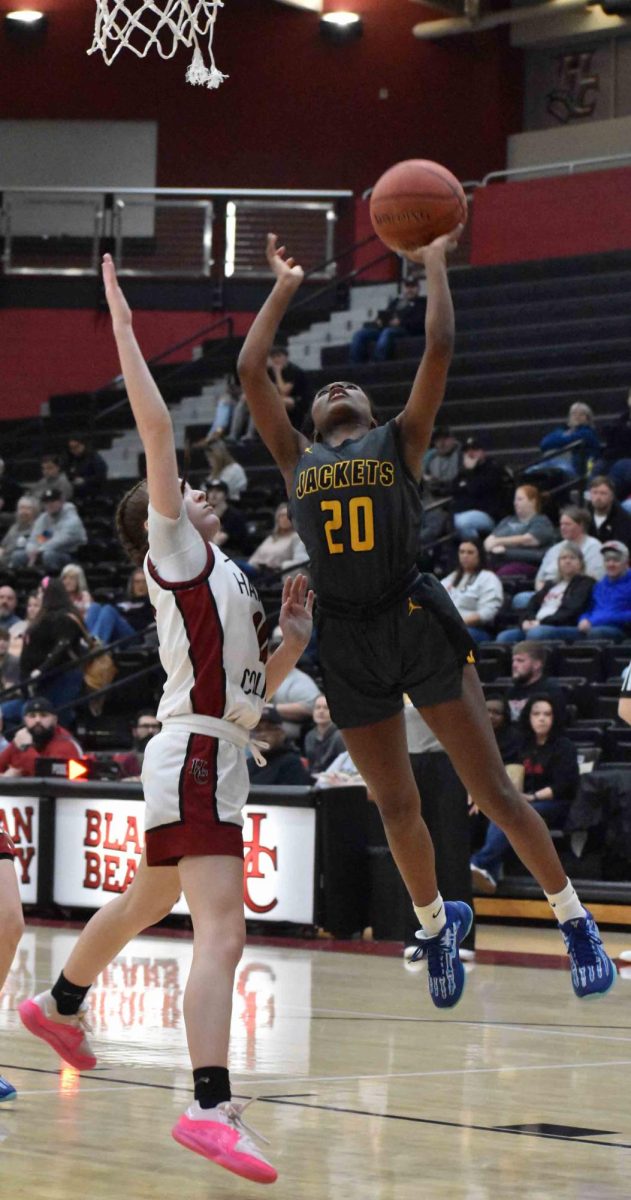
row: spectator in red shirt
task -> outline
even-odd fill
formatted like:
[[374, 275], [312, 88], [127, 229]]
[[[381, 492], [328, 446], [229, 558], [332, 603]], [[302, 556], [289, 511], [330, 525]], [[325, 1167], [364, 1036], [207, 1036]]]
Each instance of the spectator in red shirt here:
[[58, 724], [58, 718], [54, 707], [46, 697], [35, 697], [26, 702], [23, 711], [24, 725], [18, 729], [12, 741], [0, 754], [0, 774], [7, 776], [34, 776], [36, 760], [41, 757], [66, 759], [83, 756], [83, 750], [68, 730]]

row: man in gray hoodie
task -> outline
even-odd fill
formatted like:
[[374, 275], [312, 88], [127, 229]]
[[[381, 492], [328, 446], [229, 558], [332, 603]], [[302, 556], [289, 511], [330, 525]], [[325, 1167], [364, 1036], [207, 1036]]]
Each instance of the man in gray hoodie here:
[[64, 500], [60, 491], [55, 488], [49, 488], [41, 495], [43, 512], [37, 517], [22, 555], [24, 559], [15, 565], [40, 566], [47, 572], [56, 573], [65, 565], [71, 561], [78, 547], [87, 542], [86, 530], [73, 503]]

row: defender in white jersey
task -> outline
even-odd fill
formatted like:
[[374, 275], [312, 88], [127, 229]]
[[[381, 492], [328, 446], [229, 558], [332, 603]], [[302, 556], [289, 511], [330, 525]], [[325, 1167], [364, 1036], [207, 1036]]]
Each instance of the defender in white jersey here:
[[232, 1101], [227, 1062], [234, 974], [244, 945], [242, 810], [250, 787], [244, 752], [266, 696], [272, 695], [301, 655], [311, 637], [313, 596], [303, 575], [285, 583], [280, 619], [284, 640], [268, 661], [264, 614], [256, 592], [240, 570], [212, 542], [221, 525], [204, 494], [179, 481], [172, 425], [168, 411], [145, 363], [132, 330], [131, 313], [117, 283], [112, 259], [106, 254], [103, 265], [106, 292], [128, 396], [146, 454], [147, 477], [126, 494], [117, 511], [118, 535], [133, 561], [144, 564], [157, 622], [161, 658], [167, 677], [158, 713], [163, 729], [146, 747], [142, 776], [146, 805], [146, 850], [130, 888], [99, 911], [85, 927], [54, 987], [18, 1006], [23, 1023], [80, 1071], [93, 1068], [97, 1062], [84, 1031], [85, 996], [96, 977], [132, 937], [167, 915], [183, 889], [191, 912], [194, 932], [193, 960], [184, 998], [184, 1017], [193, 1070], [194, 1101], [171, 1131], [178, 1142], [239, 1175], [260, 1183], [272, 1183], [278, 1174], [250, 1138], [241, 1117], [242, 1106]]

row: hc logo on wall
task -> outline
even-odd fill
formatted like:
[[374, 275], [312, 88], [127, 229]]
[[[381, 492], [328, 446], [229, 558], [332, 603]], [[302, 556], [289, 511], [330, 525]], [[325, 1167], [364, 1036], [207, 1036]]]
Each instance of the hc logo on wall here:
[[244, 812], [244, 904], [246, 918], [312, 924], [314, 919], [315, 852], [315, 809], [304, 807], [248, 804]]
[[599, 74], [592, 69], [593, 50], [576, 52], [565, 52], [557, 56], [557, 85], [546, 95], [546, 108], [548, 113], [561, 123], [565, 124], [571, 121], [592, 116], [596, 107], [600, 85]]

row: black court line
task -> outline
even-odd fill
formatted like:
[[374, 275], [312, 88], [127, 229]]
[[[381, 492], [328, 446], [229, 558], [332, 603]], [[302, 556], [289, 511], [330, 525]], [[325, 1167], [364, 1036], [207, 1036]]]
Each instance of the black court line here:
[[[528, 1129], [517, 1129], [513, 1127], [491, 1126], [371, 1111], [331, 1105], [301, 1103], [297, 1102], [318, 1093], [282, 1094], [256, 1097], [258, 1102], [356, 1115], [421, 1124], [436, 1127], [508, 1134], [521, 1137], [532, 1137], [542, 1139], [600, 1146], [608, 1148], [631, 1149], [631, 1143], [606, 1142], [597, 1139], [538, 1132]], [[180, 1085], [151, 1083], [103, 1076], [90, 1073], [79, 1073], [79, 1077], [83, 1079], [159, 1090], [192, 1092], [192, 1088], [185, 1088]], [[21, 1066], [16, 1064], [2, 1063], [4, 1070], [16, 1070], [47, 1075], [60, 1076], [60, 1070]], [[250, 1099], [238, 1093], [235, 1093], [235, 1098]]]
[[531, 1129], [518, 1129], [508, 1126], [488, 1126], [469, 1123], [442, 1120], [364, 1110], [321, 1104], [297, 1104], [293, 1099], [260, 1096], [256, 1098], [263, 1102], [356, 1115], [415, 1123], [431, 1126], [507, 1134], [523, 1137], [533, 1137], [541, 1139], [569, 1142], [574, 1145], [583, 1144], [602, 1146], [608, 1148], [631, 1149], [631, 1143], [623, 1143], [607, 1142], [595, 1139], [540, 1132], [535, 1132]]
[[[473, 1020], [416, 1017], [410, 1016], [380, 1014], [374, 1015], [344, 1015], [310, 1014], [303, 1018], [315, 1021], [354, 1021], [363, 1022], [376, 1021], [426, 1024], [431, 1025], [485, 1027], [500, 1027], [513, 1028], [517, 1026], [527, 1028], [573, 1029], [577, 1031], [595, 1029], [603, 1032], [613, 1030], [631, 1033], [631, 1025], [609, 1025], [573, 1023], [529, 1022], [517, 1019], [513, 1021]], [[304, 1019], [299, 1017], [283, 1017], [282, 1019], [289, 1020]]]

